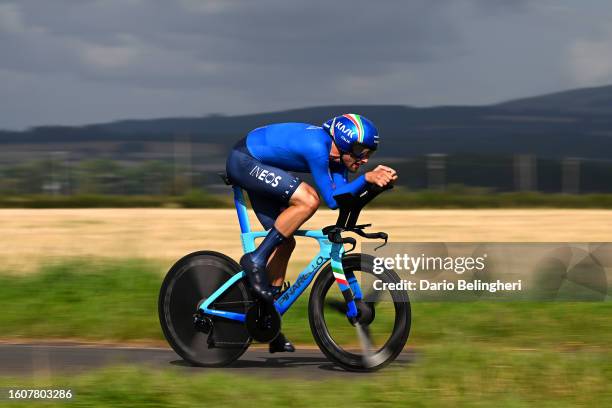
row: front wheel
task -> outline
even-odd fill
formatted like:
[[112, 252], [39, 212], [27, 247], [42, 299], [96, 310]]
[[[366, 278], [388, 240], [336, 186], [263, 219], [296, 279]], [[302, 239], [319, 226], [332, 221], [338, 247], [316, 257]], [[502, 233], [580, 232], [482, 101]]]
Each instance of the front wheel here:
[[[359, 323], [353, 325], [346, 316], [346, 304], [333, 276], [331, 265], [327, 265], [320, 274], [314, 284], [309, 298], [309, 318], [311, 330], [318, 346], [328, 358], [347, 370], [356, 371], [373, 371], [383, 367], [395, 359], [402, 350], [408, 338], [411, 324], [411, 309], [407, 292], [395, 291], [380, 292], [369, 289], [364, 291], [362, 299], [356, 301], [359, 312]], [[354, 278], [361, 284], [366, 282], [370, 284], [376, 279], [386, 283], [397, 283], [401, 281], [395, 271], [386, 269], [380, 274], [374, 274], [374, 257], [364, 254], [351, 254], [344, 257], [342, 262], [345, 275], [349, 281]], [[361, 286], [366, 289], [366, 285]]]

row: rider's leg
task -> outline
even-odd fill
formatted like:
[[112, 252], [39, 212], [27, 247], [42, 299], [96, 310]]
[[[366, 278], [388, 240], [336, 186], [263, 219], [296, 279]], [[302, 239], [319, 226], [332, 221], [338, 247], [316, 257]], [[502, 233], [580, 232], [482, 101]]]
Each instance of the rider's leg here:
[[242, 139], [235, 145], [227, 159], [226, 166], [227, 173], [232, 182], [247, 190], [251, 198], [251, 193], [262, 198], [259, 202], [264, 204], [264, 208], [274, 204], [278, 210], [278, 205], [289, 207], [275, 219], [274, 225], [255, 251], [244, 255], [240, 260], [240, 264], [245, 271], [248, 279], [256, 294], [268, 303], [274, 302], [273, 295], [271, 291], [266, 271], [266, 266], [271, 253], [304, 222], [312, 215], [318, 206], [318, 197], [313, 188], [301, 182], [300, 178], [278, 167], [263, 163], [253, 156], [248, 149], [246, 140]]
[[[284, 279], [289, 259], [296, 243], [294, 238], [290, 237], [279, 246], [271, 257], [267, 267], [270, 279], [275, 297], [278, 297], [281, 292]], [[286, 352], [294, 352], [295, 348], [292, 343], [288, 340], [281, 331], [276, 338], [269, 343], [269, 353]]]
[[[268, 274], [269, 280], [277, 292], [279, 292], [284, 280], [289, 259], [295, 247], [295, 240], [292, 236], [282, 242], [271, 255], [267, 265]], [[251, 191], [249, 194], [250, 201], [257, 217], [264, 229], [268, 230], [272, 228], [279, 215], [287, 208], [288, 204], [278, 201], [271, 201], [269, 196], [262, 195]]]
[[282, 282], [290, 256], [295, 246], [295, 241], [292, 235], [296, 230], [314, 214], [319, 205], [319, 198], [315, 190], [306, 183], [302, 182], [298, 187], [289, 200], [289, 206], [279, 214], [268, 234], [256, 250], [252, 253], [251, 258], [254, 262], [259, 263], [266, 262], [270, 259], [270, 255], [275, 251], [275, 258], [268, 264], [271, 280]]
[[[286, 271], [289, 259], [295, 247], [295, 240], [291, 235], [276, 248], [267, 265], [270, 280], [273, 284], [272, 289], [273, 296], [277, 296], [280, 292]], [[257, 217], [266, 230], [275, 226], [281, 214], [285, 214], [287, 210], [283, 205], [279, 205], [256, 193], [249, 192], [249, 196]], [[298, 187], [299, 194], [297, 190], [292, 196], [296, 205], [298, 205], [309, 200], [315, 211], [318, 206], [318, 197], [313, 189], [305, 183], [301, 183], [302, 188]], [[284, 352], [294, 352], [295, 348], [282, 332], [269, 344], [269, 353]], [[293, 229], [292, 234], [295, 229], [302, 225], [312, 214], [310, 214]], [[310, 195], [315, 197], [303, 197]], [[287, 225], [283, 224], [280, 228]], [[291, 199], [289, 205], [291, 208]]]
[[282, 244], [277, 247], [275, 251], [271, 256], [267, 266], [268, 274], [271, 284], [275, 287], [281, 287], [284, 281], [285, 276], [289, 260], [296, 244], [295, 238], [289, 236]]
[[[314, 214], [319, 205], [319, 199], [315, 190], [307, 184], [302, 181], [291, 196], [287, 208], [277, 217], [273, 227], [269, 231], [267, 235], [255, 251], [244, 255], [240, 261], [241, 266], [249, 272], [249, 279], [256, 292], [265, 300], [269, 302], [273, 302], [273, 294], [270, 289], [269, 282], [265, 273], [267, 263], [270, 256], [275, 249], [292, 235], [295, 231], [300, 226]], [[290, 253], [280, 253], [278, 263], [286, 267]]]
[[302, 182], [291, 197], [289, 201], [289, 206], [276, 219], [274, 226], [282, 235], [286, 237], [290, 236], [316, 212], [320, 203], [318, 195], [315, 189], [306, 183]]
[[[274, 251], [270, 257], [267, 266], [269, 280], [275, 290], [275, 294], [280, 292], [280, 288], [283, 282], [289, 258], [295, 246], [295, 238], [289, 237], [280, 244]], [[269, 230], [273, 227], [277, 217], [289, 205], [277, 200], [271, 200], [269, 196], [250, 191], [249, 197], [256, 216], [265, 230]]]

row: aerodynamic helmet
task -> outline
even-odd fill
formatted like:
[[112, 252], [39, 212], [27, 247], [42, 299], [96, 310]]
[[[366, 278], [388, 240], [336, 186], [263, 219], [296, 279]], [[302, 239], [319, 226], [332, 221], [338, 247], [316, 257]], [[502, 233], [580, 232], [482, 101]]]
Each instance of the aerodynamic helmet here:
[[323, 124], [323, 128], [330, 134], [340, 151], [353, 154], [359, 157], [361, 152], [365, 149], [372, 151], [376, 150], [378, 146], [379, 138], [378, 132], [374, 124], [366, 118], [357, 114], [343, 114], [345, 115], [334, 117]]

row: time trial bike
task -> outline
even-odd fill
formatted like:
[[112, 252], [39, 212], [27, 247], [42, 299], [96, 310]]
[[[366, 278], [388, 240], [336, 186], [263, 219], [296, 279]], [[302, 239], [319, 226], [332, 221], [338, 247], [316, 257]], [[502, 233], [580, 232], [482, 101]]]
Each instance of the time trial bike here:
[[[320, 350], [332, 361], [345, 369], [355, 371], [372, 371], [382, 368], [396, 358], [407, 342], [411, 324], [411, 310], [408, 293], [396, 290], [383, 293], [363, 284], [374, 279], [387, 283], [400, 283], [398, 275], [390, 268], [374, 274], [374, 257], [366, 254], [350, 253], [356, 246], [355, 238], [342, 235], [350, 232], [367, 239], [383, 239], [387, 243], [387, 234], [383, 232], [367, 233], [363, 230], [371, 224], [356, 225], [362, 208], [385, 189], [371, 187], [358, 197], [348, 194], [334, 196], [339, 204], [339, 215], [336, 223], [319, 230], [297, 230], [293, 236], [315, 239], [319, 244], [319, 252], [299, 275], [293, 284], [282, 291], [271, 306], [260, 300], [252, 293], [244, 272], [236, 261], [221, 253], [212, 251], [198, 251], [185, 256], [173, 265], [164, 279], [159, 296], [158, 308], [161, 327], [167, 340], [176, 353], [189, 363], [199, 366], [225, 366], [238, 359], [253, 341], [266, 342], [273, 340], [280, 331], [281, 319], [315, 279], [308, 302], [308, 314], [311, 332]], [[251, 231], [243, 190], [239, 186], [233, 185], [234, 201], [240, 226], [243, 251], [247, 253], [256, 249], [255, 240], [266, 236], [267, 231]], [[386, 288], [390, 285], [378, 285]]]

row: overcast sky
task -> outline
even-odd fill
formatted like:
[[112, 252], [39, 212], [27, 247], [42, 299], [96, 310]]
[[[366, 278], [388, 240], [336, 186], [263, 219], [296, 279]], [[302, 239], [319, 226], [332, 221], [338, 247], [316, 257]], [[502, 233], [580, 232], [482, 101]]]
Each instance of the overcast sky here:
[[34, 0], [0, 1], [0, 128], [18, 129], [45, 124], [80, 124], [132, 118], [248, 113], [330, 104], [398, 104], [420, 106], [447, 104], [484, 104], [578, 87], [612, 83], [612, 2], [605, 0], [418, 0], [412, 1], [310, 0], [306, 1], [276, 0]]

